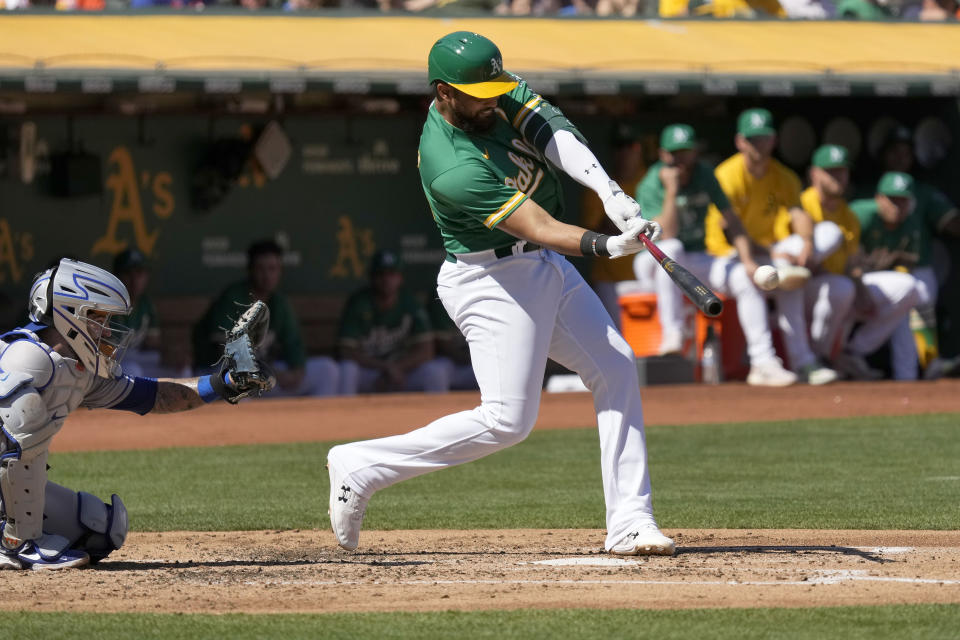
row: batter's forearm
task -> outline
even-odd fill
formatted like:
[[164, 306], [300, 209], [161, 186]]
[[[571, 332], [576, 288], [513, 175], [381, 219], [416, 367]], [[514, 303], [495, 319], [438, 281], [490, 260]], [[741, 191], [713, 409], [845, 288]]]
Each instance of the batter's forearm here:
[[580, 184], [596, 192], [601, 201], [605, 200], [611, 195], [610, 178], [592, 151], [571, 132], [564, 130], [557, 130], [546, 145], [545, 154], [551, 163], [562, 170]]
[[581, 227], [564, 223], [555, 219], [545, 210], [531, 199], [527, 199], [516, 211], [498, 225], [498, 228], [516, 237], [545, 247], [566, 255], [577, 256], [582, 255], [580, 248], [580, 241], [586, 230]]

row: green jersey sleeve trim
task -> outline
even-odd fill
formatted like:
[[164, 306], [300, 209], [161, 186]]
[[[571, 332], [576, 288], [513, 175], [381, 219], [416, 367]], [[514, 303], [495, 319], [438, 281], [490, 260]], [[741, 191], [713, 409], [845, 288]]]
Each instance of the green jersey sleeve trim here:
[[532, 90], [522, 78], [519, 86], [501, 98], [500, 105], [508, 122], [527, 141], [544, 154], [549, 141], [557, 130], [568, 130], [586, 145], [586, 139], [561, 111]]
[[515, 211], [528, 197], [524, 192], [518, 191], [509, 199], [495, 212], [486, 218], [483, 223], [487, 227], [493, 229], [496, 225]]

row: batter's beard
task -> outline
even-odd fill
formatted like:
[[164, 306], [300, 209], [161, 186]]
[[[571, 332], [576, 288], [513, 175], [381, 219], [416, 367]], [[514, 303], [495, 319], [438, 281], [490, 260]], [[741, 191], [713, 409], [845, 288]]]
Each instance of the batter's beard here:
[[485, 116], [478, 115], [474, 116], [469, 116], [455, 109], [453, 113], [458, 122], [456, 126], [466, 133], [479, 134], [486, 133], [493, 129], [496, 121], [496, 112], [492, 110]]

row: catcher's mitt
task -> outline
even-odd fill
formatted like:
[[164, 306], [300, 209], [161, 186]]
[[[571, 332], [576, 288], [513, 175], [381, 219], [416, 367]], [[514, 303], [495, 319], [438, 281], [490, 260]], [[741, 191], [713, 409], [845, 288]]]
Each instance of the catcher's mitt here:
[[235, 323], [233, 327], [226, 331], [226, 341], [218, 375], [211, 376], [211, 385], [218, 394], [230, 403], [235, 404], [242, 398], [255, 394], [259, 396], [276, 386], [276, 376], [270, 367], [256, 356], [255, 350], [265, 337], [269, 326], [270, 314], [267, 305], [262, 301], [258, 300], [245, 310]]

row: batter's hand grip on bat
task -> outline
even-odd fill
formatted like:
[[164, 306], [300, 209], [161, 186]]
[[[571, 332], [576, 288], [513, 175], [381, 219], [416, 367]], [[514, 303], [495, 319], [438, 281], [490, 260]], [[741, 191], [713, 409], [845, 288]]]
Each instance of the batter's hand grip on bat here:
[[639, 239], [643, 242], [647, 249], [674, 282], [693, 303], [699, 309], [706, 315], [710, 317], [716, 317], [722, 312], [723, 304], [714, 293], [687, 270], [661, 251], [646, 235], [640, 234]]

